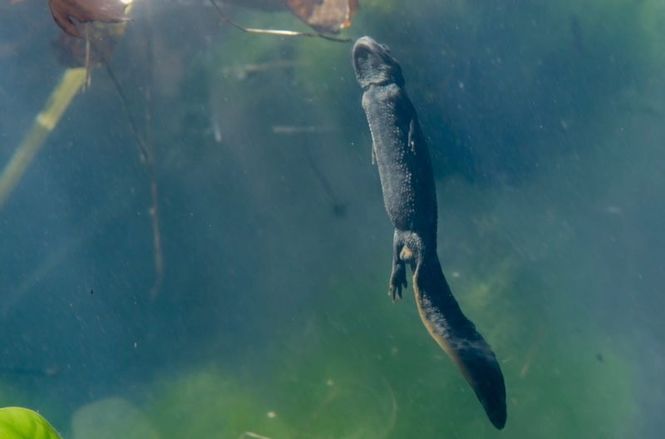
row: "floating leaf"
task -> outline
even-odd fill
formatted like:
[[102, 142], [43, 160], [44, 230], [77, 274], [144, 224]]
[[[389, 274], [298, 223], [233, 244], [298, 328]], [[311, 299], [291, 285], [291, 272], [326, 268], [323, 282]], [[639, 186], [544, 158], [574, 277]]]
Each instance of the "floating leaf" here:
[[352, 17], [358, 8], [358, 0], [286, 0], [287, 5], [292, 12], [311, 27], [320, 32], [335, 33], [350, 26]]
[[54, 19], [59, 26], [68, 34], [75, 37], [82, 37], [76, 25], [76, 22], [89, 22], [93, 21], [108, 22], [120, 22], [125, 20], [125, 10], [128, 5], [119, 0], [49, 0], [49, 6]]
[[17, 407], [0, 408], [0, 438], [5, 439], [61, 439], [55, 429], [51, 426], [47, 420], [37, 413], [29, 409]]

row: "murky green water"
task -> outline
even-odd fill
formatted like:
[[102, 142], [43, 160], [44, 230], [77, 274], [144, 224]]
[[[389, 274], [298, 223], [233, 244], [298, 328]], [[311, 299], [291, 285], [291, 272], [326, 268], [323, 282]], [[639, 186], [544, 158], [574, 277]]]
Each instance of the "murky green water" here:
[[[384, 211], [377, 171], [371, 162], [370, 138], [350, 60], [350, 43], [246, 34], [221, 23], [213, 9], [201, 3], [141, 2], [107, 61], [125, 97], [124, 103], [104, 66], [93, 68], [90, 87], [75, 97], [0, 209], [0, 406], [20, 405], [41, 411], [67, 438], [463, 438], [660, 437], [665, 389], [660, 371], [665, 361], [662, 318], [664, 281], [665, 141], [665, 4], [658, 0], [518, 1], [500, 2], [420, 0], [411, 2], [364, 0], [346, 37], [369, 35], [390, 45], [400, 62], [432, 152], [439, 200], [439, 256], [457, 299], [494, 348], [506, 378], [509, 422], [497, 433], [459, 372], [423, 329], [411, 295], [393, 305], [387, 295], [393, 229]], [[0, 167], [5, 167], [65, 71], [60, 33], [43, 1], [0, 4]], [[246, 26], [309, 30], [290, 14], [231, 7], [225, 11]], [[151, 182], [155, 184], [161, 248], [154, 246]], [[162, 281], [155, 267], [155, 248], [163, 257]], [[145, 144], [151, 150], [148, 164], [140, 158]]]

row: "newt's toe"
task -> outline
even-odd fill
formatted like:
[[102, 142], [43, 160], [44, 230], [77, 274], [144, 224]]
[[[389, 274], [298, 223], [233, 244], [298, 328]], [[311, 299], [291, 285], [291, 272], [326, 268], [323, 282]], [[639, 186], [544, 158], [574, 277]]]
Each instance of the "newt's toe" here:
[[405, 268], [403, 264], [401, 264], [394, 267], [391, 276], [389, 287], [389, 294], [394, 302], [402, 298], [402, 290], [406, 288], [407, 284]]

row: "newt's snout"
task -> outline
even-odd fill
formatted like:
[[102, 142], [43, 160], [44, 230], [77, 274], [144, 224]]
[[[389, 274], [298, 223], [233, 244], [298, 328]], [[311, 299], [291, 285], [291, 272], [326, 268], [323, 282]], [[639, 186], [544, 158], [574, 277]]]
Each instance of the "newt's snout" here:
[[395, 83], [400, 86], [404, 84], [404, 81], [400, 65], [392, 56], [388, 47], [377, 42], [370, 37], [365, 36], [358, 39], [354, 45], [352, 51], [353, 64], [356, 77], [361, 87], [365, 88], [371, 85], [380, 85], [390, 83]]

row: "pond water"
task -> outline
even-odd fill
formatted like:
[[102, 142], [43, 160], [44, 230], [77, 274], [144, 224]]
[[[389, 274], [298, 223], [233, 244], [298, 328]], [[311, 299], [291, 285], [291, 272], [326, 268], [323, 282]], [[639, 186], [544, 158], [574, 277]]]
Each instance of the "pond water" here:
[[[350, 27], [338, 35], [350, 41], [245, 33], [229, 24], [207, 2], [137, 0], [125, 24], [89, 26], [90, 32], [114, 34], [93, 41], [87, 79], [85, 41], [63, 36], [43, 0], [0, 3], [0, 333], [0, 406], [24, 406], [41, 412], [65, 438], [461, 438], [662, 437], [665, 396], [664, 366], [665, 202], [665, 3], [659, 0], [516, 1], [362, 0]], [[388, 297], [393, 229], [385, 209], [369, 131], [351, 61], [352, 42], [364, 34], [388, 45], [399, 61], [431, 155], [438, 196], [438, 254], [456, 299], [495, 351], [505, 379], [508, 420], [503, 432], [494, 428], [459, 371], [423, 328], [410, 287], [397, 304]], [[248, 27], [314, 32], [284, 7], [265, 1], [248, 8], [221, 4], [223, 16]]]

